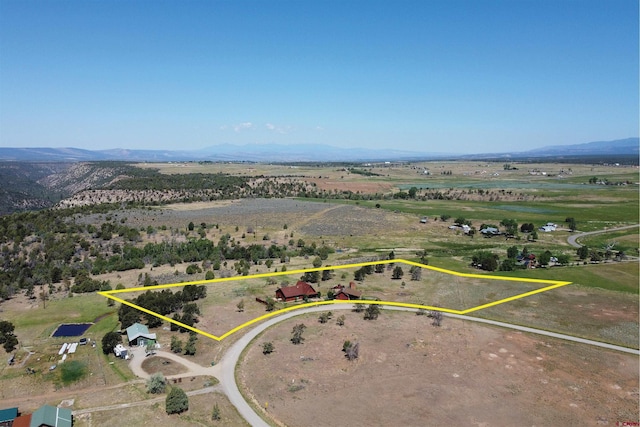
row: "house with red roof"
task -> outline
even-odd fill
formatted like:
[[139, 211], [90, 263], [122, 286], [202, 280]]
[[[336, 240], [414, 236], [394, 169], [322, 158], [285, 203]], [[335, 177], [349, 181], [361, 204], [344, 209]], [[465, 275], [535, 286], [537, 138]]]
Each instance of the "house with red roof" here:
[[334, 295], [334, 299], [343, 300], [352, 300], [361, 299], [362, 295], [362, 291], [356, 290], [356, 286], [355, 282], [350, 282], [348, 288], [340, 284], [332, 288]]
[[303, 281], [299, 281], [293, 286], [284, 286], [280, 288], [275, 291], [276, 297], [277, 300], [288, 302], [306, 298], [314, 298], [319, 296], [318, 292], [308, 283]]

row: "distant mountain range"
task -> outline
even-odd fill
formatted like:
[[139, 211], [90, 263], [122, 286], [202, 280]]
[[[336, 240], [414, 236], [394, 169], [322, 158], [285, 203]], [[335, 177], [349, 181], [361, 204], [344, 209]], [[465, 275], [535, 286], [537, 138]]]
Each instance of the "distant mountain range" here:
[[11, 161], [37, 161], [60, 162], [96, 161], [162, 162], [175, 161], [236, 161], [288, 163], [293, 162], [347, 162], [370, 161], [426, 160], [441, 159], [479, 159], [496, 158], [523, 159], [553, 157], [599, 156], [638, 156], [640, 141], [638, 137], [619, 140], [591, 142], [582, 144], [552, 146], [521, 152], [494, 153], [465, 155], [420, 152], [389, 149], [343, 148], [326, 145], [282, 145], [278, 144], [218, 145], [203, 149], [190, 151], [180, 150], [131, 150], [126, 149], [92, 150], [73, 148], [0, 148], [0, 160]]

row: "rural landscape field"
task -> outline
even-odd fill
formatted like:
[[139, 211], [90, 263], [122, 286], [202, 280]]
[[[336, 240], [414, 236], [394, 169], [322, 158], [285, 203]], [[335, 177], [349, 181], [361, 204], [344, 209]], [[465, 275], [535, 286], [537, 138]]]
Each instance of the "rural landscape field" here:
[[[5, 358], [0, 365], [0, 403], [30, 412], [45, 404], [71, 409], [75, 426], [104, 425], [117, 416], [134, 425], [349, 425], [610, 425], [638, 420], [638, 247], [638, 172], [637, 165], [476, 161], [284, 164], [187, 162], [159, 163], [73, 163], [47, 180], [76, 188], [49, 209], [11, 213], [0, 217], [2, 265], [0, 289]], [[168, 416], [164, 402], [172, 389], [182, 389], [188, 397], [188, 409]], [[128, 340], [127, 327], [143, 324], [154, 337], [141, 346]], [[308, 283], [315, 292], [285, 301], [278, 292], [301, 283]], [[60, 324], [85, 324], [89, 327], [77, 336], [53, 337]], [[61, 345], [86, 338], [86, 344], [62, 356]], [[127, 349], [128, 359], [114, 356], [115, 342]]]
[[102, 1], [0, 0], [0, 427], [207, 426], [295, 427], [371, 427], [640, 426], [640, 157], [639, 2], [635, 0], [493, 0], [313, 1], [225, 0]]

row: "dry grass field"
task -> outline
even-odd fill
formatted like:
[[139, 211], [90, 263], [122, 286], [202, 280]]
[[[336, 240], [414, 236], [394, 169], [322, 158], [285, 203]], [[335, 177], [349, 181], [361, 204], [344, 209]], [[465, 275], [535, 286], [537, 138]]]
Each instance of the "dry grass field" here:
[[[345, 326], [337, 326], [334, 319], [323, 325], [317, 322], [318, 315], [305, 315], [288, 320], [264, 332], [248, 350], [237, 374], [245, 394], [260, 408], [268, 407], [268, 414], [287, 426], [388, 425], [422, 426], [467, 425], [487, 426], [492, 425], [609, 425], [638, 419], [638, 382], [637, 357], [531, 335], [445, 318], [441, 328], [433, 327], [427, 317], [412, 314], [383, 311], [377, 321], [365, 321], [359, 313], [346, 312]], [[349, 362], [341, 351], [344, 340], [360, 343], [360, 358]], [[290, 341], [292, 326], [303, 322], [307, 327], [303, 344], [293, 345]], [[260, 344], [268, 341], [274, 343], [275, 351], [269, 355], [262, 355]]]

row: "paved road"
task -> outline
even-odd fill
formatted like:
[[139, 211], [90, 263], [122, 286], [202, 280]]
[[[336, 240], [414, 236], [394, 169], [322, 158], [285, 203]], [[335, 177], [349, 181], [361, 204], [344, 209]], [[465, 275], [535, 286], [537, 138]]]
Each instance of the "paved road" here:
[[610, 232], [638, 227], [640, 226], [640, 224], [635, 224], [637, 225], [632, 225], [612, 228], [608, 229], [589, 232], [585, 232], [577, 234], [573, 234], [569, 236], [567, 240], [570, 245], [576, 248], [580, 248], [582, 245], [577, 242], [577, 239], [590, 235]]
[[[262, 419], [245, 400], [238, 388], [235, 377], [235, 369], [242, 352], [250, 343], [253, 339], [266, 329], [280, 322], [298, 315], [311, 312], [326, 311], [327, 306], [320, 306], [289, 312], [279, 316], [270, 319], [251, 330], [243, 336], [228, 349], [219, 364], [222, 373], [220, 379], [222, 387], [229, 400], [237, 409], [242, 417], [250, 424], [254, 427], [269, 427], [269, 424]], [[352, 308], [344, 306], [340, 308]]]
[[[248, 332], [229, 349], [219, 364], [222, 368], [221, 385], [231, 402], [248, 423], [255, 427], [265, 427], [269, 426], [253, 409], [245, 400], [239, 390], [235, 378], [235, 368], [242, 352], [256, 336], [266, 329], [280, 322], [298, 315], [316, 312], [327, 311], [328, 305], [297, 310], [270, 319]], [[507, 328], [589, 345], [619, 351], [636, 355], [640, 355], [640, 351], [624, 347], [547, 331], [469, 316], [444, 313], [445, 316]], [[330, 310], [349, 310], [353, 308], [349, 305], [332, 305]], [[416, 311], [415, 309], [404, 307], [386, 307], [384, 309], [404, 311]]]

